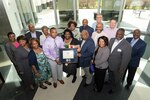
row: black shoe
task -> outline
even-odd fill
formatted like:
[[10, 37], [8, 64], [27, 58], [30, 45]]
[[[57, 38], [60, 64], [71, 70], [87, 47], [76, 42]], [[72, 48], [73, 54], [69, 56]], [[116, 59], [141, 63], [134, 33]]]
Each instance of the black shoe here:
[[71, 74], [67, 74], [66, 78], [67, 77], [70, 77]]
[[90, 85], [85, 83], [84, 86], [85, 87], [89, 86]]
[[100, 92], [102, 91], [100, 91], [95, 87], [93, 90], [93, 91], [99, 93]]
[[108, 91], [109, 94], [113, 94], [114, 92], [112, 89]]
[[105, 81], [104, 83], [105, 85], [109, 85], [111, 83], [109, 81]]
[[44, 85], [42, 84], [41, 83], [39, 87], [43, 89], [47, 89], [48, 88]]
[[127, 84], [125, 87], [128, 91], [130, 89], [130, 85]]
[[74, 76], [73, 77], [72, 83], [76, 83], [75, 82], [77, 78], [78, 77]]
[[52, 83], [48, 81], [46, 81], [44, 82], [48, 85], [52, 85]]
[[86, 78], [85, 74], [84, 76], [83, 74], [82, 78]]

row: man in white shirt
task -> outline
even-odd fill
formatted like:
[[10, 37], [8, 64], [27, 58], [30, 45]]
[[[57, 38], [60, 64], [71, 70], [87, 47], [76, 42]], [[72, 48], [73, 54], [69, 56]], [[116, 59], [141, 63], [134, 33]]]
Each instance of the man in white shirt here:
[[109, 79], [111, 87], [111, 88], [108, 93], [111, 94], [115, 91], [119, 89], [120, 89], [121, 85], [121, 82], [125, 71], [130, 60], [131, 56], [132, 48], [131, 46], [124, 37], [125, 30], [122, 28], [118, 29], [118, 30], [116, 34], [116, 37], [115, 38], [111, 38], [110, 42], [109, 43], [109, 47], [111, 51], [108, 62], [109, 64], [108, 73], [109, 71]]
[[102, 23], [98, 23], [96, 27], [96, 31], [92, 33], [92, 38], [94, 41], [96, 47], [97, 43], [97, 39], [102, 36], [106, 36], [106, 33], [104, 33], [103, 28], [103, 24]]
[[26, 37], [28, 41], [32, 38], [37, 38], [39, 40], [40, 35], [42, 35], [42, 33], [38, 31], [35, 30], [35, 26], [33, 24], [29, 24], [28, 27], [29, 31], [26, 35], [25, 33], [25, 37]]

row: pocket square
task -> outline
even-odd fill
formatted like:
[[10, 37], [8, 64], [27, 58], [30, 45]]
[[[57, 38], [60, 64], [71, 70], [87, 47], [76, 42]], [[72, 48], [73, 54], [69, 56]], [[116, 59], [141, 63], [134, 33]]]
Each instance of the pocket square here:
[[121, 49], [117, 49], [117, 52], [122, 52], [122, 50]]

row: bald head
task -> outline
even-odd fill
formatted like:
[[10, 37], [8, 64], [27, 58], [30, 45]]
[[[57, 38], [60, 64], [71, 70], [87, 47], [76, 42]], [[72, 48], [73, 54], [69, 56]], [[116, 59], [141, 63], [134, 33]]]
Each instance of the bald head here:
[[98, 23], [96, 26], [96, 30], [98, 34], [99, 33], [103, 30], [103, 24], [102, 23]]
[[81, 32], [81, 36], [83, 40], [87, 40], [89, 38], [89, 34], [87, 30], [84, 30]]
[[87, 19], [83, 19], [82, 21], [82, 25], [85, 26], [89, 25], [88, 24], [88, 20]]
[[141, 32], [139, 29], [135, 29], [133, 32], [133, 38], [136, 39], [140, 38]]
[[33, 24], [29, 24], [28, 27], [29, 31], [33, 33], [35, 32], [35, 28]]

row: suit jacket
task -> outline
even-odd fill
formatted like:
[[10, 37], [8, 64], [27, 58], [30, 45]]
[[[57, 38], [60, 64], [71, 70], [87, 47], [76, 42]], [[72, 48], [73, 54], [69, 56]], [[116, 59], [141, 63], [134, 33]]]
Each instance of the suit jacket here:
[[[30, 40], [32, 38], [31, 33], [32, 32], [27, 32], [29, 33], [25, 34], [25, 37], [28, 39], [26, 40]], [[42, 33], [38, 31], [34, 31], [36, 32], [36, 36], [39, 41], [40, 39], [40, 35], [42, 35]]]
[[89, 67], [91, 62], [92, 57], [95, 49], [95, 45], [93, 40], [89, 37], [85, 42], [82, 47], [81, 50], [80, 54], [81, 52], [81, 57], [79, 58], [79, 62], [80, 66], [84, 68], [85, 67]]
[[[116, 70], [123, 72], [124, 72], [130, 60], [131, 56], [132, 48], [128, 42], [124, 39], [114, 48], [114, 49], [110, 55], [109, 58], [108, 63], [109, 61], [109, 69], [112, 71], [118, 71]], [[116, 38], [113, 38], [110, 40], [109, 47], [111, 51], [113, 45]]]
[[88, 26], [83, 27], [85, 26], [80, 26], [79, 29], [80, 32], [84, 31], [82, 30], [87, 30], [89, 34], [90, 38], [91, 37], [93, 32], [94, 32], [94, 29], [91, 27], [87, 25]]
[[[133, 45], [132, 50], [132, 52], [131, 59], [128, 65], [128, 67], [138, 67], [139, 65], [140, 59], [143, 55], [145, 51], [146, 47], [147, 44], [142, 40], [140, 39]], [[126, 40], [130, 43], [131, 42], [133, 38], [126, 38]]]

